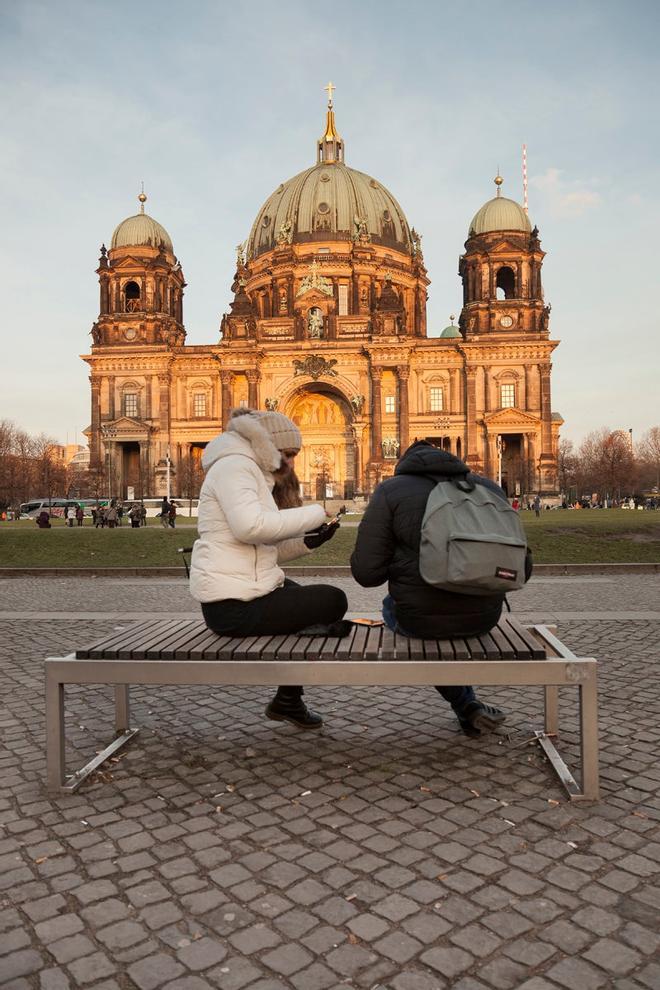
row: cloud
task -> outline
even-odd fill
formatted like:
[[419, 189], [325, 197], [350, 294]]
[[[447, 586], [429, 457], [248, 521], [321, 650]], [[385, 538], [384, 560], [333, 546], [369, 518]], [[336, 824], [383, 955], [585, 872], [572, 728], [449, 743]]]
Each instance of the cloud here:
[[585, 212], [599, 207], [602, 201], [600, 193], [579, 180], [570, 181], [564, 178], [564, 171], [550, 166], [543, 174], [531, 178], [530, 185], [540, 192], [543, 199], [545, 207], [558, 216], [566, 218], [582, 216]]

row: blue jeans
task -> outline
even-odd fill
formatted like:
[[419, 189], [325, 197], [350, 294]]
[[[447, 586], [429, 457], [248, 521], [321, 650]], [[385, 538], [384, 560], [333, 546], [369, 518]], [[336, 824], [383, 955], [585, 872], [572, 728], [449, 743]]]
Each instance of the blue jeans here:
[[[452, 707], [457, 714], [468, 704], [477, 700], [472, 686], [436, 686], [436, 689], [441, 695]], [[395, 601], [389, 593], [382, 601], [382, 615], [386, 626], [394, 632], [412, 639], [414, 635], [401, 628], [396, 620]]]

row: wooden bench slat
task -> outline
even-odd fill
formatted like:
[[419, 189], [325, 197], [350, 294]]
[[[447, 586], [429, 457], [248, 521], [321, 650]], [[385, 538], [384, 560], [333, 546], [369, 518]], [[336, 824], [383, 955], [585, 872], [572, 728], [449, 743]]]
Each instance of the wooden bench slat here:
[[478, 637], [474, 636], [475, 637], [465, 637], [465, 642], [470, 653], [471, 659], [478, 660], [485, 659], [485, 652], [483, 646]]
[[408, 652], [406, 647], [405, 656], [402, 654], [402, 648], [399, 640], [403, 641], [405, 637], [396, 637], [395, 633], [386, 626], [381, 627], [381, 651], [380, 655], [382, 660], [387, 661], [399, 659], [407, 659]]
[[537, 639], [531, 631], [524, 626], [511, 614], [506, 617], [509, 625], [527, 645], [534, 659], [542, 659], [547, 658], [547, 651]]
[[363, 652], [363, 658], [366, 660], [378, 660], [380, 653], [380, 648], [382, 627], [367, 627], [367, 637]]
[[484, 652], [484, 659], [489, 660], [497, 660], [502, 659], [498, 645], [490, 632], [479, 636]]
[[150, 644], [147, 648], [142, 650], [143, 656], [134, 656], [137, 651], [133, 651], [133, 655], [135, 659], [161, 659], [161, 651], [167, 650], [170, 646], [178, 644], [180, 642], [182, 635], [185, 637], [189, 629], [189, 621], [183, 620], [175, 620], [174, 625], [159, 639]]
[[353, 650], [353, 646], [355, 642], [359, 630], [365, 627], [353, 626], [352, 631], [346, 637], [341, 637], [335, 653], [335, 658], [342, 661], [348, 659]]
[[105, 656], [105, 651], [111, 651], [116, 644], [124, 641], [131, 636], [148, 628], [154, 628], [160, 624], [162, 620], [155, 620], [151, 619], [136, 623], [131, 624], [128, 628], [123, 627], [121, 631], [116, 630], [111, 634], [105, 636], [102, 640], [97, 640], [85, 647], [76, 650], [75, 655], [77, 659], [88, 659], [93, 658], [93, 653], [98, 651]]
[[289, 636], [285, 634], [279, 634], [270, 638], [270, 641], [267, 646], [262, 652], [261, 659], [269, 661], [276, 661], [281, 658], [280, 654], [281, 646], [285, 643]]
[[190, 660], [217, 660], [218, 650], [232, 637], [219, 635], [211, 630], [207, 630], [207, 634], [202, 636], [192, 647], [190, 651]]
[[290, 655], [291, 660], [296, 661], [300, 661], [305, 660], [307, 650], [312, 641], [316, 637], [305, 635], [306, 636], [298, 635], [297, 641], [293, 646]]
[[170, 643], [161, 649], [160, 655], [160, 659], [167, 659], [172, 660], [184, 658], [189, 659], [191, 649], [193, 644], [197, 642], [207, 631], [204, 621], [195, 619], [188, 622], [180, 631], [177, 637], [172, 639]]
[[502, 659], [515, 659], [515, 652], [512, 646], [498, 625], [490, 630], [490, 634], [495, 642], [500, 653]]
[[508, 617], [501, 617], [499, 627], [511, 644], [514, 650], [517, 659], [531, 659], [531, 651], [525, 641], [520, 637], [515, 629], [508, 623]]
[[306, 649], [305, 655], [305, 659], [311, 662], [320, 660], [323, 653], [327, 637], [323, 636], [317, 636], [312, 638]]
[[363, 626], [357, 626], [351, 649], [351, 660], [355, 655], [355, 658], [364, 659], [364, 648], [368, 637], [369, 627]]
[[162, 640], [163, 636], [173, 628], [177, 620], [170, 619], [164, 622], [161, 620], [152, 627], [143, 633], [136, 636], [128, 637], [113, 651], [115, 659], [143, 659], [143, 652], [147, 646]]
[[471, 653], [469, 648], [465, 639], [461, 637], [452, 637], [450, 641], [453, 647], [456, 660], [462, 660], [471, 659]]
[[261, 659], [262, 655], [267, 649], [273, 638], [271, 635], [265, 635], [255, 638], [252, 643], [248, 646], [245, 652], [245, 658], [249, 660], [257, 660]]

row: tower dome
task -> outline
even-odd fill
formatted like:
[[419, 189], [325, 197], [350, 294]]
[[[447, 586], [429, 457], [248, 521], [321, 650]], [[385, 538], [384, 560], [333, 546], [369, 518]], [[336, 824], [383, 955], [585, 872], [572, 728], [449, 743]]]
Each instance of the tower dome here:
[[253, 259], [279, 245], [324, 240], [368, 240], [410, 254], [414, 248], [411, 231], [402, 209], [394, 197], [379, 181], [344, 164], [344, 144], [336, 129], [332, 99], [329, 98], [325, 131], [317, 143], [317, 164], [280, 184], [259, 210], [249, 235], [247, 257]]
[[497, 192], [496, 196], [484, 204], [477, 212], [470, 223], [468, 235], [477, 234], [482, 234], [496, 231], [513, 230], [530, 233], [532, 229], [529, 219], [522, 206], [513, 200], [502, 196], [500, 191], [503, 180], [499, 174], [494, 180], [497, 187]]
[[142, 191], [138, 197], [140, 204], [140, 212], [123, 220], [116, 228], [112, 236], [110, 249], [148, 245], [156, 248], [163, 247], [168, 251], [173, 253], [173, 246], [170, 236], [163, 226], [150, 216], [144, 212], [144, 204], [148, 198]]
[[439, 335], [441, 339], [448, 339], [459, 338], [462, 336], [459, 327], [455, 325], [453, 321], [455, 317], [452, 315], [450, 318], [451, 322]]

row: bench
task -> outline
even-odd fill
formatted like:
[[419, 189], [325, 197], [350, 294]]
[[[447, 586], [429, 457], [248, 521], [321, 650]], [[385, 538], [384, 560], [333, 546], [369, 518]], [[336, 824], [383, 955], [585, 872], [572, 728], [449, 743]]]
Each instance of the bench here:
[[[544, 687], [545, 726], [534, 733], [571, 799], [598, 799], [597, 662], [592, 658], [578, 658], [559, 641], [548, 626], [524, 626], [508, 614], [485, 636], [422, 641], [397, 635], [382, 626], [359, 626], [343, 639], [300, 635], [233, 638], [212, 633], [201, 619], [148, 621], [134, 624], [68, 656], [45, 660], [46, 702], [47, 783], [50, 791], [70, 793], [140, 731], [130, 723], [129, 685], [347, 685], [354, 686], [437, 685], [536, 685]], [[115, 686], [115, 739], [82, 769], [66, 776], [65, 760], [64, 685], [97, 684]], [[579, 786], [552, 741], [558, 730], [558, 687], [578, 687], [581, 772]]]

